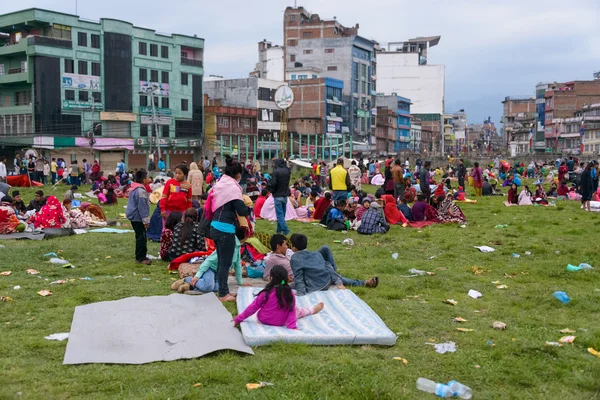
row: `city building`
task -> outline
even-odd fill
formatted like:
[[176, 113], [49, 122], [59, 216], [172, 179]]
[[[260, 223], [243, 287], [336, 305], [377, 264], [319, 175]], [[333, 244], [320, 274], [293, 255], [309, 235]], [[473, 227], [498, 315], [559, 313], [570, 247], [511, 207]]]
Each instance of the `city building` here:
[[445, 96], [445, 66], [429, 64], [429, 48], [438, 45], [441, 36], [431, 37], [419, 37], [403, 42], [393, 42], [381, 47], [377, 54], [377, 91], [384, 94], [399, 93], [411, 99], [412, 104], [411, 108], [413, 116], [420, 118], [423, 126], [434, 132], [435, 142], [434, 149], [439, 152], [442, 138], [439, 134], [442, 130]]
[[582, 120], [584, 127], [584, 154], [598, 156], [600, 153], [600, 103], [594, 103], [596, 104], [585, 105], [577, 114]]
[[[4, 153], [11, 156], [21, 148], [33, 147], [46, 156], [61, 157], [69, 161], [76, 158], [97, 158], [108, 171], [123, 157], [130, 168], [147, 166], [150, 152], [156, 153], [159, 146], [170, 167], [194, 148], [201, 149], [203, 138], [203, 110], [202, 87], [204, 39], [178, 34], [166, 35], [119, 20], [104, 18], [97, 22], [82, 19], [74, 15], [33, 8], [0, 16], [0, 134]], [[94, 152], [90, 156], [90, 144]]]
[[[204, 82], [204, 89], [209, 102], [217, 100], [220, 106], [229, 107], [237, 107], [243, 109], [256, 109], [256, 146], [252, 147], [257, 152], [251, 156], [260, 159], [261, 163], [274, 157], [278, 157], [284, 149], [284, 140], [281, 136], [282, 126], [282, 112], [276, 105], [274, 101], [274, 95], [277, 88], [288, 83], [281, 81], [268, 80], [261, 78], [252, 77], [248, 78], [208, 80]], [[207, 133], [206, 142], [214, 144], [214, 148], [209, 150], [216, 152], [221, 152], [222, 148], [230, 149], [242, 143], [249, 143], [250, 138], [243, 142], [241, 138], [249, 134], [241, 129], [227, 136], [219, 134], [219, 128], [226, 128], [217, 124], [216, 128]], [[218, 139], [222, 136], [227, 140], [233, 140], [233, 142], [221, 144]], [[245, 150], [241, 150], [240, 154], [245, 154]]]
[[582, 134], [583, 127], [583, 154], [596, 155], [600, 152], [600, 103], [594, 103], [596, 104], [584, 105], [582, 109], [575, 112], [572, 117], [555, 119], [553, 120], [555, 131], [559, 134], [555, 138], [555, 144], [559, 152], [566, 154], [581, 154]]
[[390, 109], [383, 107], [378, 107], [377, 110], [376, 120], [375, 145], [375, 154], [378, 156], [396, 155], [396, 151], [394, 150], [395, 146], [397, 131], [397, 113]]
[[413, 121], [419, 121], [421, 125], [421, 129], [420, 150], [422, 155], [425, 156], [432, 153], [433, 145], [433, 131], [424, 127], [421, 120], [413, 116]]
[[415, 153], [423, 151], [421, 145], [422, 147], [421, 137], [422, 139], [422, 132], [421, 121], [417, 118], [413, 118], [411, 121], [410, 144], [410, 150]]
[[[549, 85], [545, 92], [545, 130], [546, 146], [557, 150], [574, 148], [574, 141], [575, 137], [561, 137], [559, 132], [566, 132], [560, 125], [566, 118], [570, 118], [574, 116], [576, 111], [582, 110], [584, 106], [600, 102], [600, 80], [594, 80], [590, 81], [575, 81], [563, 83], [554, 83]], [[568, 138], [570, 145], [560, 143]]]
[[509, 149], [511, 154], [522, 154], [530, 152], [530, 146], [529, 131], [533, 128], [534, 136], [537, 128], [537, 124], [535, 115], [536, 111], [536, 98], [529, 96], [508, 96], [502, 101], [503, 107], [503, 114], [502, 118], [504, 138], [506, 141], [503, 145]]
[[466, 153], [466, 145], [467, 119], [467, 115], [464, 109], [460, 110], [452, 114], [452, 133], [454, 137], [452, 144], [455, 154], [462, 153]]
[[539, 83], [536, 87], [536, 97], [535, 95], [536, 103], [535, 115], [536, 119], [536, 128], [534, 132], [534, 151], [539, 152], [545, 152], [547, 148], [549, 148], [552, 146], [547, 146], [545, 136], [545, 91], [549, 88], [550, 84], [544, 83]]
[[350, 155], [350, 149], [354, 143], [343, 140], [343, 133], [348, 131], [348, 126], [341, 117], [345, 103], [341, 101], [344, 85], [343, 81], [331, 78], [289, 80], [289, 85], [294, 94], [294, 102], [289, 110], [288, 121], [289, 138], [292, 144], [290, 155], [309, 160], [330, 158], [343, 154]]
[[342, 119], [349, 129], [346, 140], [366, 142], [353, 147], [354, 152], [370, 152], [372, 141], [371, 134], [374, 127], [374, 94], [376, 90], [376, 42], [358, 35], [358, 23], [353, 27], [345, 27], [335, 19], [327, 20], [321, 19], [318, 14], [312, 14], [302, 7], [287, 7], [284, 13], [284, 21], [283, 25], [284, 37], [285, 77], [290, 80], [301, 79], [329, 77], [343, 82], [343, 95], [341, 99], [345, 104], [342, 115]]
[[454, 151], [455, 145], [454, 138], [454, 134], [452, 120], [452, 114], [444, 114], [443, 119], [444, 136], [443, 139], [444, 149], [444, 153], [450, 153]]
[[284, 72], [284, 47], [276, 45], [274, 47], [273, 44], [265, 39], [258, 43], [259, 60], [254, 71], [250, 73], [250, 77], [254, 77], [278, 81], [282, 81], [285, 79]]
[[397, 153], [403, 151], [411, 150], [411, 100], [393, 93], [390, 95], [377, 95], [376, 99], [377, 107], [377, 115], [379, 116], [380, 110], [385, 109], [390, 110], [396, 115], [396, 134], [394, 138], [393, 148], [393, 152]]

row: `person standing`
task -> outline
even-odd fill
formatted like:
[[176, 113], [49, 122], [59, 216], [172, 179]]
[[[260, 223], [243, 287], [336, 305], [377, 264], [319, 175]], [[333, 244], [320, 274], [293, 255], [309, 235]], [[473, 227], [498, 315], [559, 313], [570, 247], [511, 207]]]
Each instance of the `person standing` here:
[[51, 159], [50, 170], [52, 182], [52, 185], [56, 185], [57, 175], [58, 166], [56, 162], [56, 158], [53, 158]]
[[215, 243], [218, 258], [217, 279], [219, 285], [218, 290], [219, 299], [223, 302], [236, 301], [235, 297], [229, 293], [228, 276], [236, 247], [236, 225], [238, 217], [245, 217], [249, 215], [249, 208], [243, 203], [242, 190], [238, 183], [242, 172], [242, 165], [228, 156], [223, 176], [214, 186], [210, 192], [212, 217], [210, 236]]
[[203, 189], [204, 177], [202, 171], [199, 170], [197, 165], [194, 161], [190, 165], [190, 170], [187, 177], [188, 182], [191, 184], [192, 192], [192, 199], [195, 200], [200, 201], [200, 197], [203, 193]]
[[586, 167], [581, 176], [580, 190], [582, 198], [581, 199], [584, 211], [591, 211], [590, 202], [592, 198], [593, 190], [592, 167], [594, 166], [594, 162], [590, 162]]
[[343, 166], [344, 162], [342, 158], [337, 160], [337, 166], [329, 172], [329, 187], [333, 192], [333, 199], [335, 203], [340, 200], [347, 201], [349, 188], [351, 186], [350, 177], [348, 173]]
[[48, 184], [48, 180], [50, 173], [50, 164], [49, 164], [47, 159], [44, 159], [43, 164], [43, 184], [46, 185]]
[[419, 158], [418, 157], [416, 161], [416, 165], [415, 172], [418, 173], [419, 173], [422, 165], [422, 161], [420, 157]]
[[572, 172], [574, 171], [575, 163], [572, 156], [569, 156], [569, 158], [567, 162], [566, 161], [566, 166], [568, 170], [568, 172]]
[[358, 191], [362, 190], [361, 183], [361, 179], [362, 173], [360, 168], [356, 165], [356, 161], [353, 160], [350, 167], [348, 171], [348, 173], [350, 176], [351, 185]]
[[274, 162], [275, 166], [270, 184], [270, 188], [274, 201], [275, 210], [277, 219], [277, 233], [279, 234], [288, 235], [290, 232], [285, 219], [287, 208], [288, 197], [290, 194], [289, 185], [291, 173], [289, 168], [285, 165], [285, 161], [282, 159], [278, 159]]
[[391, 169], [392, 177], [394, 185], [394, 198], [397, 199], [402, 197], [404, 193], [405, 188], [404, 181], [403, 167], [400, 159], [395, 159], [394, 165]]
[[592, 185], [592, 193], [597, 192], [598, 186], [598, 178], [599, 180], [598, 171], [598, 165], [599, 165], [598, 161], [594, 160], [592, 162], [593, 165], [591, 169]]
[[6, 159], [7, 158], [3, 157], [0, 162], [0, 182], [5, 183], [6, 183], [7, 178]]
[[176, 167], [175, 170], [174, 177], [168, 180], [167, 181], [164, 187], [162, 196], [159, 204], [163, 221], [163, 230], [166, 220], [171, 212], [180, 212], [183, 214], [188, 208], [192, 207], [192, 192], [190, 183], [186, 179], [188, 172], [188, 167], [182, 164]]
[[27, 163], [27, 172], [29, 175], [29, 179], [34, 180], [36, 180], [36, 166], [35, 159], [32, 155], [29, 159], [29, 160]]
[[17, 175], [21, 174], [21, 157], [20, 155], [16, 155], [16, 156], [14, 159], [13, 164], [16, 176]]
[[165, 172], [166, 170], [166, 165], [163, 159], [164, 158], [160, 158], [158, 164], [159, 173], [160, 172]]
[[566, 162], [562, 161], [558, 169], [558, 181], [561, 182], [564, 180], [565, 180], [565, 176], [567, 175], [568, 171], [568, 169], [566, 165]]
[[209, 171], [211, 165], [210, 161], [209, 161], [207, 156], [205, 156], [204, 160], [202, 162], [202, 166], [204, 170], [205, 171]]
[[135, 258], [137, 264], [151, 265], [151, 261], [147, 257], [147, 243], [146, 232], [150, 223], [150, 206], [149, 195], [145, 188], [149, 181], [147, 171], [141, 170], [136, 172], [135, 178], [135, 182], [131, 184], [131, 189], [126, 210], [126, 217], [131, 223], [132, 227], [135, 232]]
[[471, 174], [473, 178], [473, 182], [475, 190], [475, 194], [477, 198], [478, 197], [482, 195], [483, 179], [483, 174], [482, 170], [479, 166], [479, 162], [475, 162], [473, 170]]
[[83, 166], [82, 177], [83, 183], [88, 184], [90, 183], [91, 167], [87, 160], [88, 159], [83, 159]]
[[466, 168], [464, 164], [464, 160], [462, 159], [463, 158], [459, 159], [459, 164], [457, 168], [457, 172], [458, 182], [459, 186], [465, 188], [465, 184], [464, 182], [466, 174]]
[[44, 167], [44, 162], [42, 158], [38, 158], [35, 162], [35, 177], [32, 177], [32, 179], [38, 182], [42, 183], [44, 174], [43, 175]]
[[327, 181], [328, 169], [326, 164], [325, 161], [321, 161], [321, 164], [319, 172], [320, 182], [320, 186], [322, 187], [326, 187], [327, 185]]
[[431, 161], [427, 160], [424, 165], [420, 172], [419, 177], [420, 181], [419, 182], [421, 191], [427, 201], [429, 201], [431, 196], [430, 179], [431, 179], [430, 175]]
[[410, 164], [408, 156], [405, 161], [405, 169], [408, 173], [410, 169]]
[[125, 174], [125, 164], [124, 159], [121, 159], [121, 161], [117, 163], [116, 172], [118, 176], [121, 176], [124, 172]]

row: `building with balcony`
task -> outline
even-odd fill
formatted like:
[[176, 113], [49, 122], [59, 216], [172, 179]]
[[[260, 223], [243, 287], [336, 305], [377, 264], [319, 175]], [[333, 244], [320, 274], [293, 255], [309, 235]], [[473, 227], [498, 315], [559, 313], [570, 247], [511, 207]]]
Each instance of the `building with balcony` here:
[[[520, 135], [525, 123], [528, 135], [531, 121], [535, 119], [536, 105], [536, 101], [535, 97], [527, 96], [508, 96], [502, 101], [503, 107], [503, 114], [502, 118], [504, 139], [503, 146], [510, 149], [512, 154], [513, 149], [519, 154], [522, 152], [529, 152], [529, 138], [526, 139], [527, 150], [523, 151], [524, 141]], [[510, 144], [514, 138], [518, 143]], [[518, 131], [519, 134], [512, 134]], [[534, 125], [534, 135], [536, 130]]]
[[397, 113], [390, 109], [383, 107], [378, 107], [376, 119], [375, 146], [375, 154], [378, 156], [396, 155], [395, 146], [397, 131]]
[[205, 150], [210, 159], [216, 155], [222, 157], [228, 154], [241, 157], [246, 160], [251, 159], [261, 146], [257, 134], [258, 131], [257, 124], [258, 108], [254, 107], [245, 107], [229, 106], [223, 105], [221, 100], [217, 99], [209, 99], [208, 95], [205, 95], [205, 105], [204, 109], [205, 115]]
[[396, 134], [394, 139], [393, 148], [394, 153], [411, 150], [411, 100], [393, 93], [390, 95], [382, 95], [378, 94], [376, 99], [377, 105], [377, 115], [383, 109], [391, 110], [396, 116]]
[[[155, 153], [159, 147], [171, 167], [195, 147], [201, 149], [203, 138], [203, 103], [202, 88], [204, 39], [177, 34], [169, 35], [138, 27], [128, 22], [106, 18], [97, 22], [82, 20], [78, 16], [33, 8], [0, 16], [0, 136], [6, 156], [25, 147], [35, 147], [48, 156], [72, 159], [85, 156], [98, 158], [108, 171], [122, 157], [130, 168], [147, 166], [149, 153]], [[95, 155], [89, 156], [91, 143]]]

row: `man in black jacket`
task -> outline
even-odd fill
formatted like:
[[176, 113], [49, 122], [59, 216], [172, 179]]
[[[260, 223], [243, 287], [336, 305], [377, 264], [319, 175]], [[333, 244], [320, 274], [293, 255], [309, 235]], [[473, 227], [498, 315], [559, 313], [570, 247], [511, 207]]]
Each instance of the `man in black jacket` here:
[[285, 218], [288, 198], [290, 193], [289, 186], [291, 172], [283, 159], [276, 159], [274, 165], [274, 169], [270, 185], [270, 189], [274, 200], [275, 210], [277, 218], [277, 233], [285, 235], [288, 235], [290, 232], [287, 226]]
[[457, 174], [459, 186], [461, 186], [465, 188], [464, 180], [466, 175], [466, 170], [463, 159], [459, 159], [459, 164], [457, 168]]

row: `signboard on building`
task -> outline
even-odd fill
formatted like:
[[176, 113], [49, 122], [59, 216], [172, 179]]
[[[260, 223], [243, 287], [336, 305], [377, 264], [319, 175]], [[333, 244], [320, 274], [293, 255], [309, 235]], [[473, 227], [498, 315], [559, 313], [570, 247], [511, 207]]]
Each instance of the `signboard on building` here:
[[359, 117], [368, 117], [368, 113], [365, 111], [359, 109], [359, 110], [356, 111], [356, 115]]
[[275, 93], [274, 97], [274, 101], [277, 107], [283, 110], [287, 109], [293, 104], [294, 100], [294, 95], [292, 90], [288, 85], [283, 85], [278, 87]]
[[333, 138], [337, 139], [341, 139], [342, 138], [342, 134], [336, 133], [329, 133], [328, 132], [327, 137], [331, 139]]
[[315, 154], [316, 152], [316, 146], [314, 145], [309, 146], [305, 145], [302, 145], [301, 148], [301, 154]]
[[141, 124], [145, 124], [149, 125], [154, 123], [160, 125], [170, 125], [171, 120], [170, 116], [159, 115], [157, 114], [154, 118], [150, 115], [141, 115]]
[[327, 126], [327, 132], [330, 133], [335, 133], [336, 131], [336, 124], [334, 123], [328, 123]]
[[100, 115], [100, 120], [103, 121], [118, 121], [131, 122], [135, 122], [137, 121], [137, 117], [136, 115], [132, 113], [114, 112], [101, 112]]
[[64, 73], [62, 77], [62, 87], [65, 88], [77, 89], [86, 90], [100, 90], [100, 77], [96, 76], [86, 75], [73, 74], [69, 73]]
[[[171, 109], [165, 108], [161, 108], [155, 107], [155, 111], [157, 115], [171, 116], [173, 114], [172, 113]], [[144, 107], [140, 107], [140, 114], [147, 114], [151, 115], [152, 113], [152, 106], [142, 106]]]
[[156, 82], [146, 81], [140, 81], [140, 93], [149, 94], [159, 95], [164, 96], [169, 96], [169, 84]]
[[[92, 110], [92, 102], [84, 102], [69, 100], [64, 100], [62, 103], [62, 109], [67, 110]], [[94, 109], [97, 110], [103, 110], [104, 108], [103, 103], [93, 103]]]
[[269, 150], [275, 150], [280, 148], [281, 146], [282, 145], [278, 142], [272, 141], [260, 141], [259, 139], [258, 145], [260, 149]]

